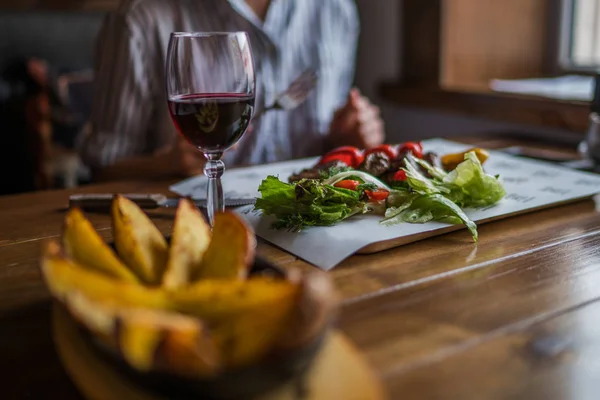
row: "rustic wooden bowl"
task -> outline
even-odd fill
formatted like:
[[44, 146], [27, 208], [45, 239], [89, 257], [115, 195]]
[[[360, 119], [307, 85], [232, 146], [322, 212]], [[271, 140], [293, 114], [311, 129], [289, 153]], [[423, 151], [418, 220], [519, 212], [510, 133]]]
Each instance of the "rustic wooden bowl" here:
[[[169, 399], [188, 399], [193, 398], [229, 400], [234, 399], [250, 399], [270, 391], [280, 386], [288, 384], [297, 385], [299, 393], [302, 392], [304, 377], [321, 348], [332, 321], [328, 321], [324, 326], [320, 334], [316, 336], [314, 340], [301, 347], [284, 353], [272, 354], [254, 365], [234, 370], [227, 371], [209, 379], [195, 379], [165, 372], [142, 372], [135, 369], [126, 362], [117, 351], [108, 347], [82, 326], [84, 339], [96, 355], [106, 361], [126, 379], [132, 384], [144, 390]], [[250, 275], [267, 275], [283, 279], [286, 275], [284, 271], [265, 260], [257, 258], [251, 270]]]

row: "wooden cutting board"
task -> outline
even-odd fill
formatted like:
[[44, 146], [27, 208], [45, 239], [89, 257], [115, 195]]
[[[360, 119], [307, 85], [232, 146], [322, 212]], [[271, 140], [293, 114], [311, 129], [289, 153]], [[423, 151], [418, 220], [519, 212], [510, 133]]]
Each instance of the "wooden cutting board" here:
[[[465, 230], [465, 235], [469, 235], [464, 226], [460, 225], [452, 225], [444, 228], [396, 238], [390, 240], [382, 241], [366, 246], [359, 250], [356, 254], [371, 254], [387, 250], [407, 244], [459, 230]], [[487, 223], [533, 212], [569, 204], [575, 203], [592, 199], [594, 195], [589, 195], [581, 198], [571, 199], [561, 202], [544, 205], [530, 209], [517, 211], [513, 213], [505, 214], [477, 221], [478, 226]]]
[[[442, 223], [430, 222], [422, 224], [399, 223], [393, 226], [381, 226], [382, 215], [355, 216], [334, 226], [309, 228], [300, 233], [272, 229], [272, 218], [267, 218], [249, 208], [239, 209], [240, 214], [249, 222], [259, 237], [309, 263], [326, 270], [330, 270], [354, 253], [374, 253], [460, 229], [465, 230], [464, 235], [466, 240], [471, 238], [463, 225], [450, 226]], [[484, 165], [486, 173], [501, 176], [506, 192], [505, 197], [495, 205], [476, 209], [464, 209], [468, 217], [480, 225], [493, 221], [587, 199], [600, 192], [600, 176], [559, 166], [544, 162], [517, 157], [497, 151], [490, 151], [490, 156]], [[257, 195], [256, 189], [267, 175], [276, 175], [285, 182], [290, 175], [314, 164], [316, 160], [304, 159], [246, 168], [230, 171], [223, 181], [230, 195], [240, 197]], [[456, 153], [466, 151], [470, 146], [441, 139], [423, 140], [424, 149], [440, 154]], [[194, 181], [185, 181], [170, 188], [179, 194], [190, 194], [194, 186]]]
[[[339, 332], [333, 331], [326, 340], [309, 373], [305, 393], [299, 394], [296, 387], [291, 385], [281, 388], [256, 400], [331, 400], [335, 399], [354, 400], [382, 400], [387, 398], [380, 382], [354, 346]], [[103, 360], [97, 357], [82, 336], [78, 326], [63, 308], [54, 305], [53, 312], [53, 332], [56, 349], [67, 373], [84, 396], [91, 400], [112, 400], [117, 399], [140, 400], [166, 400], [135, 386], [121, 376]]]

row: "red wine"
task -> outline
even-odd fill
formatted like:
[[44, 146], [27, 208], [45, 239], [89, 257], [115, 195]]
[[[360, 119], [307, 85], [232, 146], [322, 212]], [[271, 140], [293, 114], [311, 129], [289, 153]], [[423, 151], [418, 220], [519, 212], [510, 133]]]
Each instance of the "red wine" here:
[[193, 94], [174, 97], [169, 100], [169, 110], [174, 123], [178, 131], [192, 144], [205, 152], [222, 152], [235, 144], [241, 137], [248, 127], [251, 118], [254, 105], [254, 96], [246, 96], [238, 94], [226, 94]]

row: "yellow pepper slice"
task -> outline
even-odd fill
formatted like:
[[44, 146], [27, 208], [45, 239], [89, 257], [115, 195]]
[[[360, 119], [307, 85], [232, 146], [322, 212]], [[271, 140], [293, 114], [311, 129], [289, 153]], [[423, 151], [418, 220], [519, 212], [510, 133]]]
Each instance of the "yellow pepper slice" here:
[[451, 171], [455, 169], [460, 163], [464, 161], [465, 154], [474, 151], [481, 164], [484, 164], [489, 157], [489, 153], [485, 150], [481, 148], [472, 148], [464, 152], [447, 154], [441, 157], [441, 161], [443, 168], [447, 171]]

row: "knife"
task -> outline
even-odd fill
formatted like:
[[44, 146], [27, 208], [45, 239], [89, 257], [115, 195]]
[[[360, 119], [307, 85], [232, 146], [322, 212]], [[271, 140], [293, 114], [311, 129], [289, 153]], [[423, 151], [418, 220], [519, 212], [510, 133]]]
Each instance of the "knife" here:
[[[92, 211], [106, 210], [110, 209], [114, 194], [105, 193], [99, 194], [78, 194], [69, 196], [69, 207], [78, 207], [83, 210]], [[161, 194], [121, 194], [135, 203], [142, 209], [173, 208], [178, 206], [180, 198], [171, 198]], [[255, 203], [255, 198], [233, 198], [229, 199], [225, 199], [225, 207], [238, 207]], [[197, 208], [206, 208], [207, 204], [207, 199], [192, 199]]]

